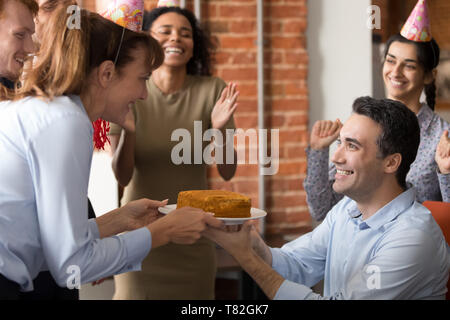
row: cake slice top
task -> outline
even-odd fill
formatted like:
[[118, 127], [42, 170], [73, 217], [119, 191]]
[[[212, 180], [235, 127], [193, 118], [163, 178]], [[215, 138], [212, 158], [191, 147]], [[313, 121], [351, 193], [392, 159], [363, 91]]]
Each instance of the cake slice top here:
[[194, 198], [203, 201], [208, 201], [226, 199], [233, 199], [237, 200], [250, 201], [250, 198], [238, 193], [230, 191], [224, 190], [191, 190], [189, 191], [183, 191], [179, 193], [179, 197]]

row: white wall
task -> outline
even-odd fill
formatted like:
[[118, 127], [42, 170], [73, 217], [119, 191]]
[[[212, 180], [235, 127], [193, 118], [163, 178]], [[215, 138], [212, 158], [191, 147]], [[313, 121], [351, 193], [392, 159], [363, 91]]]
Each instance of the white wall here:
[[339, 117], [342, 122], [346, 120], [350, 114], [352, 102], [359, 96], [372, 95], [372, 31], [367, 26], [368, 14], [367, 9], [371, 4], [371, 0], [308, 0], [308, 14], [307, 47], [310, 62], [308, 77], [310, 109], [310, 129], [315, 121], [323, 119], [334, 120]]
[[94, 152], [91, 168], [90, 178], [89, 182], [88, 195], [90, 199], [97, 216], [97, 217], [118, 207], [118, 185], [113, 173], [111, 165], [111, 161], [112, 159], [108, 152], [103, 151], [101, 152]]

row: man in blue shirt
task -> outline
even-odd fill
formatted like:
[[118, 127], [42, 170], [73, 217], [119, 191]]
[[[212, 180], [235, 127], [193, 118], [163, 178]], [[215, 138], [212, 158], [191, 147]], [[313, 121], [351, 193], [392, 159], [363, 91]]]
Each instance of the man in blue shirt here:
[[[346, 195], [329, 213], [323, 222], [311, 232], [279, 248], [269, 248], [259, 236], [252, 223], [248, 223], [237, 233], [209, 230], [205, 234], [230, 252], [267, 295], [270, 299], [444, 299], [450, 266], [448, 247], [439, 227], [427, 209], [415, 201], [414, 187], [406, 186], [405, 177], [416, 156], [420, 137], [420, 131], [416, 115], [401, 103], [386, 99], [378, 100], [367, 97], [357, 98], [353, 105], [353, 113], [341, 129], [337, 148], [331, 160], [335, 163], [337, 171], [333, 187], [335, 191]], [[324, 297], [315, 293], [309, 288], [324, 278]]]

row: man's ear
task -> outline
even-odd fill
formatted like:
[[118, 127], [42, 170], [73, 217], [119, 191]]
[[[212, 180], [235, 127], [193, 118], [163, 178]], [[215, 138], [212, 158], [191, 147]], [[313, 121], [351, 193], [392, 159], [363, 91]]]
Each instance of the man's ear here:
[[384, 169], [385, 173], [395, 173], [398, 169], [401, 163], [402, 159], [402, 157], [400, 153], [395, 153], [388, 156], [384, 159]]
[[430, 84], [436, 79], [437, 75], [437, 68], [434, 68], [433, 70], [425, 75], [425, 82], [424, 80], [425, 85], [429, 85]]
[[106, 60], [101, 63], [97, 70], [98, 81], [100, 86], [104, 88], [107, 88], [110, 84], [113, 79], [114, 79], [115, 73], [116, 72], [114, 63], [110, 60]]

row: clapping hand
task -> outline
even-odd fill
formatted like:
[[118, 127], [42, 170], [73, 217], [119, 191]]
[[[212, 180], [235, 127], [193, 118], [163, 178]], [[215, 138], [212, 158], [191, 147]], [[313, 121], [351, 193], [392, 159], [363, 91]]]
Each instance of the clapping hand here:
[[219, 99], [216, 103], [211, 114], [212, 128], [221, 130], [229, 120], [235, 111], [237, 107], [237, 103], [236, 103], [239, 93], [236, 89], [236, 84], [230, 82], [224, 90], [223, 90]]
[[440, 139], [439, 143], [437, 147], [435, 156], [435, 160], [439, 168], [439, 171], [443, 174], [449, 174], [450, 172], [450, 139], [448, 135], [450, 131], [446, 130], [445, 130], [442, 135]]
[[328, 147], [338, 138], [341, 127], [342, 129], [342, 124], [338, 118], [336, 121], [322, 120], [316, 122], [313, 127], [311, 133], [310, 141], [310, 145], [311, 149], [318, 150], [323, 149]]

